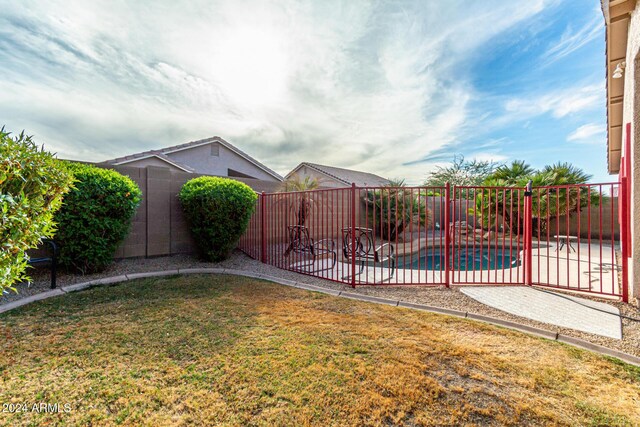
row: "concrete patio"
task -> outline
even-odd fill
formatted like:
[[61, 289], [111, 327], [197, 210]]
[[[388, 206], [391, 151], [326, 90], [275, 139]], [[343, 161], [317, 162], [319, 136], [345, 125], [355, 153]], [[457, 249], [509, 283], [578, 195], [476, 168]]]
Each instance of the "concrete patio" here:
[[619, 309], [606, 303], [593, 301], [582, 298], [549, 292], [526, 286], [502, 286], [498, 287], [490, 286], [461, 287], [460, 291], [472, 298], [484, 304], [515, 315], [538, 321], [617, 339], [622, 339], [622, 328]]

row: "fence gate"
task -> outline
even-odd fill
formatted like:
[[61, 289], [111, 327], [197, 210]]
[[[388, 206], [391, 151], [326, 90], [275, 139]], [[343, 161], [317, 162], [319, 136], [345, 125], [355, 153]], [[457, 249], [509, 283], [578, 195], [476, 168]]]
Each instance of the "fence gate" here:
[[524, 258], [525, 238], [525, 190], [520, 188], [504, 187], [455, 186], [450, 200], [452, 215], [450, 226], [451, 240], [451, 255], [450, 267], [452, 284], [525, 284]]
[[625, 297], [619, 273], [622, 269], [617, 258], [621, 233], [618, 215], [618, 182], [605, 184], [593, 184], [540, 187], [533, 188], [531, 200], [532, 247], [531, 264], [531, 284], [569, 290]]
[[453, 284], [526, 284], [606, 295], [627, 297], [620, 279], [621, 266], [618, 260], [621, 233], [618, 209], [619, 183], [578, 184], [529, 188], [455, 186], [450, 199], [451, 209], [450, 237], [451, 244], [450, 277]]

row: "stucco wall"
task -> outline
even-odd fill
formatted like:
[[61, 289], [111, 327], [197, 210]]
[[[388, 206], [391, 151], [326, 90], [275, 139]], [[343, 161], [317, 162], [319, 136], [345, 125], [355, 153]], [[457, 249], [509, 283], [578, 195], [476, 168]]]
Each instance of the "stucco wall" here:
[[640, 141], [640, 102], [640, 96], [636, 95], [635, 89], [640, 77], [640, 59], [638, 55], [640, 47], [640, 8], [637, 8], [631, 15], [626, 57], [626, 66], [624, 78], [623, 134], [623, 142], [626, 137], [624, 130], [626, 123], [632, 123], [632, 142], [631, 146], [632, 170], [632, 177], [631, 202], [632, 210], [631, 227], [632, 233], [633, 255], [629, 260], [630, 292], [636, 298], [640, 298], [640, 150], [638, 150], [636, 141]]
[[228, 176], [228, 169], [232, 169], [250, 176], [256, 179], [271, 181], [278, 181], [278, 180], [255, 165], [218, 143], [213, 143], [219, 145], [218, 156], [212, 155], [211, 143], [202, 146], [166, 154], [167, 156], [191, 167], [195, 169], [196, 173], [221, 176]]

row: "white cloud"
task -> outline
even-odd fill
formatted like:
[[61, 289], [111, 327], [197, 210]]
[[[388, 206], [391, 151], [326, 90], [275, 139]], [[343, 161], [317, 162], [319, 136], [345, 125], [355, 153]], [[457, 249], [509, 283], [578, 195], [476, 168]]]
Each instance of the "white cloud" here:
[[485, 153], [478, 153], [474, 154], [471, 160], [484, 161], [494, 162], [497, 163], [502, 162], [508, 159], [509, 157], [505, 155], [499, 154], [497, 153], [487, 152]]
[[[500, 33], [546, 8], [548, 1], [437, 2], [275, 1], [219, 1], [128, 3], [67, 1], [1, 3], [0, 34], [0, 114], [12, 130], [26, 129], [64, 157], [95, 161], [219, 134], [283, 174], [300, 161], [314, 161], [371, 171], [386, 176], [423, 176], [423, 164], [401, 166], [457, 141], [476, 121], [467, 108], [475, 94], [461, 65], [480, 47]], [[552, 100], [539, 100], [539, 109], [548, 109], [561, 117], [591, 102], [589, 93], [563, 104]], [[514, 99], [512, 108], [527, 110]]]
[[569, 55], [580, 48], [584, 46], [591, 41], [598, 37], [602, 37], [604, 31], [602, 14], [600, 10], [596, 10], [592, 19], [576, 31], [570, 26], [564, 32], [559, 41], [555, 41], [543, 56], [547, 64], [563, 58]]
[[593, 143], [602, 143], [605, 138], [606, 127], [602, 124], [593, 123], [589, 123], [581, 126], [567, 136], [567, 141], [571, 141]]
[[517, 118], [522, 120], [548, 113], [550, 113], [556, 118], [562, 118], [566, 116], [602, 105], [604, 97], [604, 91], [605, 89], [603, 84], [590, 84], [588, 85], [576, 86], [559, 90], [555, 90], [539, 95], [533, 94], [517, 98], [513, 98], [506, 101], [505, 106], [505, 111], [510, 114], [509, 119]]

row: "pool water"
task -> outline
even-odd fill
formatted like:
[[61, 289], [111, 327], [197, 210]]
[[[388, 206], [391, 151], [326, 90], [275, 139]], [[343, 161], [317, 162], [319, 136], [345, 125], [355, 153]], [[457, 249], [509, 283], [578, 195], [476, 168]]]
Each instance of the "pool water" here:
[[[513, 268], [520, 265], [518, 258], [519, 251], [514, 249], [510, 253], [508, 248], [504, 248], [504, 254], [502, 248], [469, 248], [465, 249], [452, 251], [451, 269], [459, 271], [491, 270]], [[421, 256], [414, 255], [412, 260], [410, 256], [398, 257], [397, 262], [398, 268], [404, 269], [421, 270], [434, 270], [439, 271], [444, 269], [444, 254], [439, 250], [433, 250]]]

